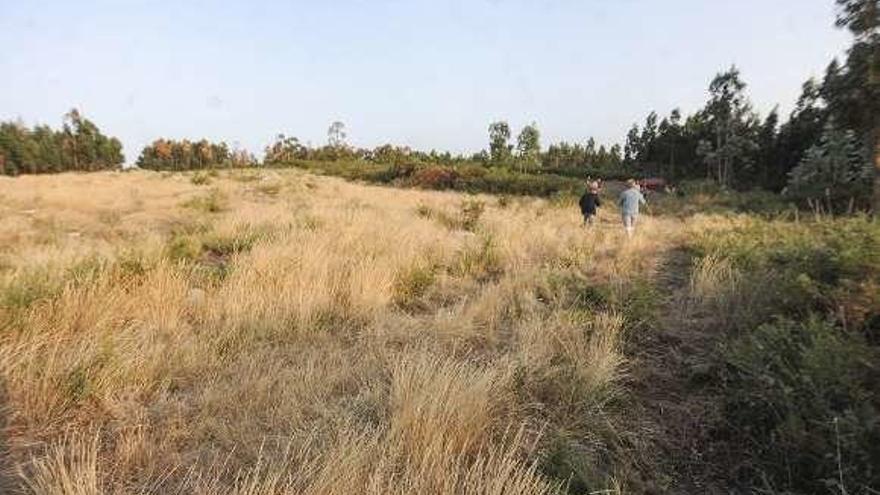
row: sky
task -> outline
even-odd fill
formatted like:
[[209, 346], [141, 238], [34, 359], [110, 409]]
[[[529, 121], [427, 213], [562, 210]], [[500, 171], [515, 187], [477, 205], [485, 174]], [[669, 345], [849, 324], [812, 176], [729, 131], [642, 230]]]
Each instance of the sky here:
[[64, 113], [76, 106], [104, 132], [122, 139], [128, 163], [134, 162], [142, 147], [159, 137], [222, 140], [258, 154], [280, 132], [314, 145], [326, 143], [328, 125], [337, 119], [345, 123], [351, 145], [370, 147], [389, 142], [416, 148], [468, 153], [486, 148], [488, 123], [506, 119], [516, 133], [521, 126], [535, 121], [545, 144], [558, 141], [582, 142], [591, 136], [604, 143], [622, 142], [629, 127], [654, 109], [663, 116], [677, 106], [687, 114], [702, 106], [711, 77], [734, 64], [740, 69], [755, 107], [764, 115], [776, 105], [787, 116], [808, 77], [821, 77], [830, 60], [845, 53], [850, 34], [834, 28], [834, 0], [462, 0], [188, 1], [80, 0], [74, 1], [0, 0], [0, 119], [59, 126]]

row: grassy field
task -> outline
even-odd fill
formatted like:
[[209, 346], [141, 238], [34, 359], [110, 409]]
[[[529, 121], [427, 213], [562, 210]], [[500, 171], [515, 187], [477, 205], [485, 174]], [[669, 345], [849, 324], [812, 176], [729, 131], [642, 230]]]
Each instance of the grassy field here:
[[[863, 218], [832, 225], [763, 219], [728, 213], [693, 214], [669, 204], [644, 221], [636, 238], [626, 239], [613, 210], [602, 211], [599, 224], [586, 231], [572, 202], [374, 187], [292, 170], [243, 170], [208, 174], [108, 173], [0, 178], [0, 390], [2, 402], [1, 489], [36, 494], [161, 493], [304, 494], [520, 494], [686, 492], [696, 479], [718, 487], [749, 483], [776, 468], [772, 455], [749, 457], [750, 446], [712, 435], [734, 453], [708, 459], [698, 474], [687, 459], [670, 460], [702, 437], [675, 430], [690, 415], [706, 421], [707, 436], [742, 426], [745, 405], [720, 401], [719, 396], [754, 404], [783, 398], [749, 398], [751, 365], [762, 359], [742, 336], [763, 338], [767, 322], [777, 322], [776, 338], [817, 314], [842, 314], [850, 330], [866, 337], [817, 337], [872, 359], [877, 349], [867, 341], [880, 303], [876, 298], [880, 228]], [[847, 386], [828, 408], [875, 403], [876, 371], [847, 368]], [[811, 252], [829, 253], [842, 267], [832, 279], [808, 271]], [[753, 287], [768, 287], [765, 274], [801, 299], [757, 297]], [[683, 394], [671, 416], [657, 413], [663, 390]], [[874, 483], [854, 460], [845, 483]], [[808, 264], [803, 270], [775, 262], [787, 255]], [[665, 356], [688, 351], [700, 362], [666, 360]], [[849, 232], [853, 243], [834, 244], [841, 231]], [[755, 257], [786, 245], [780, 256]], [[871, 463], [874, 453], [866, 449], [858, 462]], [[720, 468], [735, 464], [749, 468], [731, 473]]]

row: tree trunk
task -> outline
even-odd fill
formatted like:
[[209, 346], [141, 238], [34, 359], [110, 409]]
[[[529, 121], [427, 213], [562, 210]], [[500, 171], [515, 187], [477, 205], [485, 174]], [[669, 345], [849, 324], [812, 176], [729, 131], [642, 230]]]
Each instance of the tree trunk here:
[[874, 135], [873, 158], [873, 166], [874, 170], [873, 185], [872, 210], [873, 216], [876, 218], [880, 218], [880, 125], [875, 124]]

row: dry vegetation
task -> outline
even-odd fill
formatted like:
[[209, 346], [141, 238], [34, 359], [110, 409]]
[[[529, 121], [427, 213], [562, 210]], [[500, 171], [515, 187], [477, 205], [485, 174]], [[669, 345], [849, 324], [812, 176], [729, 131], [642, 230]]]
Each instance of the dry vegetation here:
[[[772, 319], [784, 272], [743, 270], [743, 259], [758, 239], [774, 250], [774, 232], [787, 232], [793, 259], [809, 259], [803, 240], [815, 239], [807, 226], [720, 215], [646, 218], [637, 237], [626, 240], [612, 211], [603, 211], [599, 225], [584, 231], [576, 208], [564, 202], [370, 187], [293, 171], [247, 170], [190, 174], [134, 172], [0, 178], [0, 424], [0, 491], [39, 494], [149, 493], [306, 494], [394, 493], [471, 494], [634, 493], [681, 488], [690, 466], [677, 466], [706, 438], [680, 425], [712, 420], [727, 393], [692, 389], [681, 352], [698, 352], [711, 368], [721, 330], [736, 333]], [[834, 292], [867, 322], [876, 304], [865, 291]], [[870, 224], [857, 222], [824, 227], [830, 243], [836, 232], [852, 232], [870, 253]], [[701, 250], [691, 276], [683, 245]], [[875, 258], [853, 252], [850, 257], [861, 266]], [[694, 414], [696, 404], [706, 409], [705, 417]], [[746, 465], [768, 466], [763, 457]], [[706, 477], [725, 477], [712, 467]], [[755, 389], [746, 381], [737, 394]], [[877, 273], [859, 268], [844, 273]]]
[[[592, 233], [581, 231], [576, 210], [539, 200], [513, 200], [377, 188], [296, 173], [232, 172], [213, 177], [146, 173], [111, 173], [2, 179], [0, 285], [2, 290], [0, 364], [3, 392], [5, 485], [10, 489], [39, 494], [144, 493], [524, 493], [555, 493], [566, 487], [546, 463], [561, 449], [575, 449], [586, 462], [580, 475], [599, 489], [613, 489], [627, 441], [615, 429], [627, 364], [620, 347], [629, 322], [621, 309], [634, 275], [652, 268], [661, 221], [647, 221], [642, 237], [626, 243], [610, 217]], [[611, 288], [600, 305], [582, 299], [592, 285]]]

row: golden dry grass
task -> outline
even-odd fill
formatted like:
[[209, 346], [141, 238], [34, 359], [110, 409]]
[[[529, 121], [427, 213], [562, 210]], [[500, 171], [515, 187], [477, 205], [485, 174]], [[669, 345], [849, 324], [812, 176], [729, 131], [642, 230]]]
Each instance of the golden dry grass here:
[[[615, 401], [620, 397], [627, 366], [621, 345], [627, 322], [614, 305], [591, 308], [574, 302], [572, 286], [558, 279], [619, 289], [657, 266], [659, 254], [682, 230], [677, 221], [646, 218], [636, 239], [625, 239], [612, 212], [603, 212], [601, 224], [585, 232], [576, 209], [529, 198], [502, 204], [492, 197], [371, 187], [291, 172], [225, 172], [205, 185], [192, 183], [189, 176], [142, 172], [0, 178], [0, 360], [6, 489], [37, 494], [145, 493], [314, 494], [388, 493], [547, 494], [562, 491], [565, 479], [552, 479], [539, 467], [547, 458], [551, 438], [576, 437], [586, 459], [596, 459], [595, 489], [616, 489], [612, 470], [597, 467], [614, 435]], [[483, 201], [486, 209], [473, 225], [458, 221], [465, 203]]]

